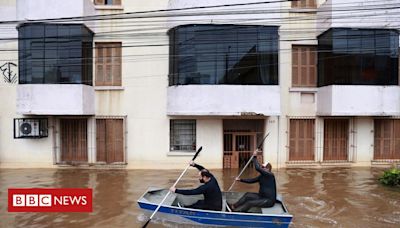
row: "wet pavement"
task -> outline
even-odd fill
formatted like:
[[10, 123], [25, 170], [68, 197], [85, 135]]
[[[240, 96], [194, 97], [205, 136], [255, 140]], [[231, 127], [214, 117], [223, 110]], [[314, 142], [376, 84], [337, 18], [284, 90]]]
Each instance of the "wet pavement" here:
[[[147, 219], [137, 205], [136, 201], [149, 186], [170, 187], [183, 170], [95, 170], [73, 169], [0, 169], [0, 227], [140, 227]], [[377, 180], [378, 176], [382, 173], [382, 169], [372, 168], [330, 168], [328, 169], [285, 169], [275, 170], [278, 192], [283, 195], [287, 208], [294, 217], [291, 227], [400, 227], [400, 188], [393, 188], [382, 186]], [[7, 188], [93, 188], [93, 213], [7, 213]], [[212, 170], [224, 190], [228, 189], [239, 170]], [[177, 187], [193, 187], [198, 185], [196, 170], [190, 170], [180, 182]], [[252, 184], [236, 183], [234, 191], [258, 191], [258, 184]], [[149, 227], [183, 227], [178, 224], [156, 220]], [[242, 177], [251, 177], [257, 174], [250, 170]]]

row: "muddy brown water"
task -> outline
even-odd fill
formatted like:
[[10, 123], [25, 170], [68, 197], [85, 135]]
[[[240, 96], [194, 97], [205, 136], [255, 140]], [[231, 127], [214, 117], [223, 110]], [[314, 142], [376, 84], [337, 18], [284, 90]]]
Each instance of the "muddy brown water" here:
[[[94, 170], [72, 169], [0, 169], [0, 227], [140, 227], [147, 219], [137, 205], [136, 201], [149, 186], [167, 187], [172, 185], [182, 170]], [[385, 187], [378, 183], [377, 177], [382, 173], [382, 169], [372, 168], [331, 168], [327, 169], [285, 169], [275, 170], [278, 191], [283, 197], [289, 211], [294, 217], [291, 227], [400, 227], [400, 189]], [[7, 188], [93, 188], [93, 213], [7, 213]], [[228, 189], [232, 182], [234, 176], [238, 174], [238, 170], [212, 170], [223, 189]], [[192, 187], [197, 186], [196, 171], [192, 170], [179, 183], [178, 187]], [[182, 225], [155, 219], [148, 227], [183, 227]], [[250, 185], [238, 182], [233, 189], [237, 191], [258, 191], [257, 184]], [[246, 172], [243, 177], [251, 177], [257, 175], [253, 171]]]

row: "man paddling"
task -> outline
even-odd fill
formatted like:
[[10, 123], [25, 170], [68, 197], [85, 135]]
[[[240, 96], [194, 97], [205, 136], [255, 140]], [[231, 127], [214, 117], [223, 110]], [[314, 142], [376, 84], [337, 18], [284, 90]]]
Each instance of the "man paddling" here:
[[248, 212], [249, 209], [253, 207], [273, 207], [275, 203], [276, 199], [276, 184], [274, 175], [271, 171], [272, 167], [270, 163], [263, 164], [261, 167], [256, 158], [258, 151], [257, 149], [253, 154], [253, 162], [255, 169], [261, 174], [254, 178], [248, 179], [244, 179], [236, 178], [236, 181], [247, 183], [254, 183], [259, 182], [260, 187], [259, 189], [259, 193], [253, 193], [247, 192], [244, 196], [240, 198], [238, 202], [230, 206], [233, 211], [238, 212]]
[[204, 200], [200, 200], [193, 204], [187, 207], [196, 209], [222, 211], [222, 194], [219, 186], [217, 181], [213, 175], [206, 169], [202, 166], [195, 163], [191, 160], [190, 165], [197, 168], [199, 171], [199, 181], [204, 184], [197, 188], [188, 190], [182, 189], [177, 189], [173, 187], [170, 188], [170, 191], [180, 194], [185, 195], [193, 195], [204, 194]]

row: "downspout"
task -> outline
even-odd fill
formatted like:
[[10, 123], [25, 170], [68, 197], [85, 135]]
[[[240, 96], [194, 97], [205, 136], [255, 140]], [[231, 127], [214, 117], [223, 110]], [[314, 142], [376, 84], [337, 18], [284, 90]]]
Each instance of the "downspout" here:
[[280, 117], [278, 114], [278, 118], [277, 123], [278, 124], [277, 128], [278, 134], [277, 149], [277, 170], [279, 170], [279, 156], [280, 140]]

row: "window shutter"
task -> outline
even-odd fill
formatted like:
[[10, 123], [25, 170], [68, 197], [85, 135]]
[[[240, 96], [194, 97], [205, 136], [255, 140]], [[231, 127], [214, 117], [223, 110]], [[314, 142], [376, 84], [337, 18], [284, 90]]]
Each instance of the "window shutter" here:
[[114, 130], [114, 134], [115, 138], [114, 139], [115, 143], [114, 154], [114, 161], [117, 162], [123, 162], [124, 160], [124, 141], [123, 120], [121, 119], [115, 119], [113, 120]]
[[292, 86], [296, 87], [299, 86], [300, 86], [299, 79], [299, 77], [300, 75], [298, 71], [299, 71], [299, 48], [294, 46], [293, 48], [292, 57]]
[[121, 42], [116, 42], [114, 43], [96, 43], [96, 86], [122, 86], [121, 79], [121, 70], [122, 72], [121, 65], [122, 60], [121, 49]]
[[393, 120], [394, 124], [393, 125], [393, 140], [391, 154], [390, 159], [400, 159], [400, 120], [398, 119]]
[[95, 77], [95, 86], [104, 86], [104, 63], [103, 65], [104, 60], [103, 58], [104, 56], [103, 51], [104, 49], [102, 45], [98, 43], [96, 43], [96, 51], [95, 64], [96, 68]]
[[317, 48], [314, 46], [304, 46], [296, 45], [291, 49], [293, 49], [292, 60], [292, 87], [317, 87], [317, 53], [316, 55]]
[[300, 61], [301, 73], [300, 80], [301, 86], [308, 86], [307, 83], [308, 73], [307, 75], [308, 65], [308, 52], [307, 48], [303, 47], [300, 48], [301, 57]]
[[308, 52], [309, 56], [308, 69], [308, 82], [307, 84], [311, 87], [316, 87], [317, 85], [317, 47], [313, 46], [314, 47], [309, 47], [309, 51]]
[[400, 159], [400, 119], [375, 119], [374, 122], [374, 159]]
[[308, 7], [311, 8], [317, 8], [316, 1], [317, 0], [309, 0], [309, 2]]
[[316, 0], [300, 0], [296, 1], [292, 1], [292, 8], [315, 8], [317, 7]]
[[300, 3], [300, 7], [303, 8], [307, 7], [307, 0], [301, 0]]
[[122, 57], [121, 52], [121, 46], [122, 45], [118, 44], [113, 48], [113, 62], [112, 60], [113, 66], [113, 72], [112, 70], [113, 78], [113, 83], [111, 83], [115, 86], [120, 86], [122, 85], [121, 80], [121, 58]]
[[95, 0], [95, 5], [105, 5], [105, 0]]
[[99, 162], [106, 162], [106, 120], [102, 119], [97, 119], [96, 122], [96, 150], [97, 148], [96, 157], [96, 161]]
[[121, 0], [113, 0], [113, 5], [121, 5]]

